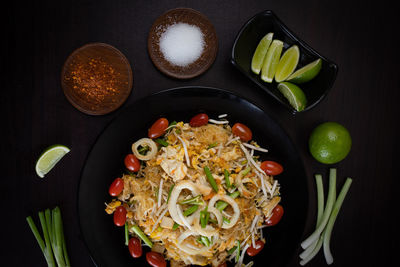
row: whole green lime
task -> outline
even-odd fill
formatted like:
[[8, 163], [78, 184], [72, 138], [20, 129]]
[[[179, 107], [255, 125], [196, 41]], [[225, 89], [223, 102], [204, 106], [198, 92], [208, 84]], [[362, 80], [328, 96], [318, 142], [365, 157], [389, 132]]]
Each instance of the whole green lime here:
[[352, 140], [349, 131], [345, 127], [338, 123], [334, 122], [325, 122], [316, 127], [312, 132], [309, 139], [309, 148], [310, 152], [315, 159], [320, 162], [326, 164], [333, 164], [338, 162], [342, 160], [347, 156], [351, 149]]

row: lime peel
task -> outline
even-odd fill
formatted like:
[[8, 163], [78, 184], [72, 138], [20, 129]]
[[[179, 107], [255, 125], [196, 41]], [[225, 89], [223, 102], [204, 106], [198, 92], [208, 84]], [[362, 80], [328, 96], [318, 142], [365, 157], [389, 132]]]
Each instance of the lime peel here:
[[273, 37], [274, 34], [271, 32], [264, 36], [259, 43], [255, 51], [252, 59], [251, 66], [252, 71], [256, 74], [259, 74], [261, 70], [265, 57], [272, 41]]
[[299, 61], [300, 56], [300, 52], [298, 47], [297, 45], [293, 45], [293, 46], [286, 50], [279, 61], [279, 62], [276, 69], [275, 77], [275, 81], [279, 83], [280, 82], [285, 81], [293, 72], [296, 68]]
[[292, 107], [297, 111], [301, 111], [304, 110], [307, 104], [307, 99], [304, 93], [297, 85], [287, 82], [283, 82], [278, 84], [278, 89], [289, 102]]
[[281, 54], [283, 47], [283, 42], [279, 40], [275, 39], [276, 40], [273, 40], [269, 48], [264, 60], [261, 72], [261, 79], [266, 82], [271, 83], [272, 83]]
[[63, 158], [66, 154], [70, 152], [69, 148], [63, 145], [54, 145], [49, 147], [43, 152], [39, 158], [36, 163], [35, 169], [38, 176], [42, 178]]

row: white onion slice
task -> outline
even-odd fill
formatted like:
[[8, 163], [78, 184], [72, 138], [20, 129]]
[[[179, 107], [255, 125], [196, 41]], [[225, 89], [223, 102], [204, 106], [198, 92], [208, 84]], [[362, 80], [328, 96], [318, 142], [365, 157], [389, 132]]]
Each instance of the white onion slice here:
[[238, 205], [233, 198], [227, 195], [216, 195], [212, 197], [209, 202], [209, 210], [210, 212], [210, 208], [214, 208], [216, 201], [221, 200], [225, 201], [226, 202], [230, 205], [231, 205], [234, 211], [234, 213], [231, 218], [230, 223], [226, 224], [222, 224], [221, 228], [228, 229], [234, 226], [237, 222], [239, 218], [240, 214], [240, 210]]
[[186, 231], [180, 235], [177, 240], [177, 247], [186, 253], [190, 255], [204, 255], [209, 249], [209, 248], [205, 246], [202, 248], [192, 248], [194, 247], [187, 244], [182, 244], [183, 241], [188, 237], [192, 235], [197, 235], [196, 232], [192, 231]]
[[[158, 150], [157, 147], [156, 143], [151, 139], [147, 138], [142, 138], [132, 144], [132, 151], [136, 157], [140, 160], [149, 160], [153, 158], [157, 153]], [[140, 146], [144, 147], [147, 146], [149, 147], [149, 150], [146, 155], [143, 155], [139, 153], [138, 148]]]
[[177, 201], [180, 194], [183, 189], [187, 189], [191, 191], [194, 196], [199, 195], [199, 192], [196, 186], [193, 182], [189, 181], [181, 181], [173, 188], [168, 204], [168, 209], [172, 219], [177, 223], [180, 225], [185, 225], [178, 213], [178, 206]]

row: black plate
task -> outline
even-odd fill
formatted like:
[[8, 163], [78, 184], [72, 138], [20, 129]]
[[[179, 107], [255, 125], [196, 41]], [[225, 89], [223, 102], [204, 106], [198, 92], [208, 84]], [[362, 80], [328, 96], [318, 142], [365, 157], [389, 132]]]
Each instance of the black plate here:
[[278, 39], [284, 42], [283, 54], [286, 49], [293, 45], [298, 45], [300, 52], [300, 58], [296, 70], [319, 58], [322, 60], [322, 67], [320, 73], [312, 80], [299, 86], [304, 92], [307, 98], [308, 102], [304, 111], [309, 110], [322, 101], [333, 85], [337, 74], [338, 69], [337, 65], [317, 52], [294, 34], [272, 11], [268, 10], [256, 15], [246, 22], [239, 32], [235, 40], [232, 51], [231, 62], [236, 67], [246, 76], [261, 88], [272, 96], [293, 113], [297, 112], [287, 101], [277, 88], [277, 84], [274, 80], [272, 83], [267, 83], [261, 80], [261, 75], [254, 74], [251, 70], [251, 61], [255, 50], [259, 42], [264, 36], [270, 32], [274, 33], [273, 39]]
[[[268, 259], [268, 266], [283, 266], [291, 257], [298, 246], [304, 227], [308, 203], [308, 196], [305, 171], [298, 153], [292, 142], [285, 132], [274, 120], [255, 105], [242, 98], [220, 89], [197, 87], [185, 87], [168, 90], [145, 98], [128, 107], [115, 118], [99, 137], [88, 157], [82, 173], [79, 189], [78, 205], [80, 225], [83, 236], [94, 262], [100, 266], [128, 266], [145, 263], [145, 256], [135, 260], [128, 254], [128, 249], [124, 244], [124, 228], [113, 225], [113, 217], [104, 213], [105, 203], [111, 199], [108, 193], [108, 187], [116, 177], [120, 177], [124, 169], [123, 162], [124, 156], [130, 152], [131, 144], [140, 138], [147, 136], [147, 130], [158, 117], [164, 116], [170, 120], [178, 120], [188, 121], [194, 115], [202, 111], [207, 112], [210, 118], [217, 118], [218, 114], [227, 113], [231, 122], [243, 122], [252, 129], [254, 140], [271, 151], [263, 158], [276, 160], [282, 164], [285, 169], [283, 173], [277, 177], [281, 185], [282, 203], [285, 209], [284, 217], [276, 227], [267, 228], [264, 232], [267, 239], [266, 246], [262, 253], [253, 258], [257, 266], [263, 266], [262, 262]], [[246, 257], [245, 262], [250, 261]]]

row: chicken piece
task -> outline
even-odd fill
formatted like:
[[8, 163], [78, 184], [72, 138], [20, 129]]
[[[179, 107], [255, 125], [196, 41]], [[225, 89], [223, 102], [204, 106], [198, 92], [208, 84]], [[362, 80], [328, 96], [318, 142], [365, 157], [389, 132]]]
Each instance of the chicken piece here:
[[226, 161], [231, 161], [235, 160], [244, 156], [243, 152], [236, 146], [231, 150], [226, 152], [221, 153], [221, 158]]
[[186, 175], [187, 171], [187, 169], [186, 165], [182, 162], [177, 160], [165, 159], [163, 159], [160, 165], [165, 172], [166, 173], [176, 182], [183, 179]]

